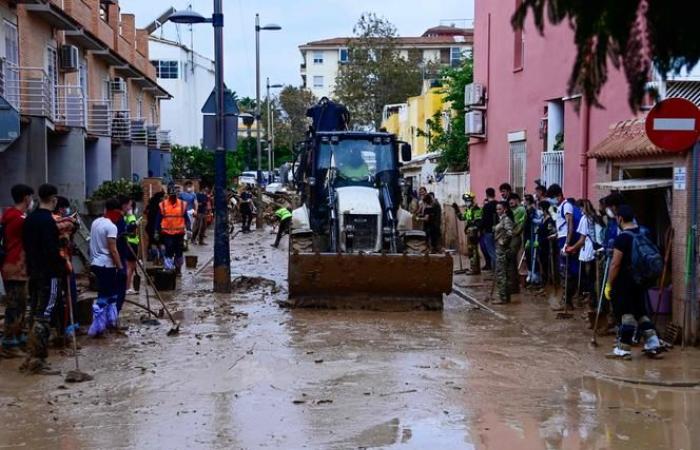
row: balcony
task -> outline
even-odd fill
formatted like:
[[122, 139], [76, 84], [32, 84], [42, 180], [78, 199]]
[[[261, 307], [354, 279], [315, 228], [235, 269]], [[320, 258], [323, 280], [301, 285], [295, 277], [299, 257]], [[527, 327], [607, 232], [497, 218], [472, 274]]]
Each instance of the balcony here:
[[160, 149], [164, 151], [171, 151], [172, 146], [171, 137], [171, 131], [169, 130], [161, 130], [159, 131], [158, 132], [158, 138], [160, 142]]
[[545, 186], [549, 186], [554, 183], [563, 186], [564, 172], [564, 151], [546, 151], [541, 154], [541, 181]]
[[305, 63], [301, 63], [300, 66], [300, 73], [301, 75], [305, 75], [306, 73], [306, 65]]
[[58, 124], [73, 127], [80, 127], [84, 128], [86, 125], [86, 107], [85, 98], [81, 86], [71, 85], [56, 85], [56, 104], [54, 121]]
[[147, 133], [147, 144], [148, 148], [160, 148], [160, 144], [159, 127], [156, 125], [149, 125], [146, 127]]
[[136, 117], [131, 119], [131, 141], [135, 144], [146, 145], [147, 141], [147, 133], [146, 122], [144, 118], [140, 117]]
[[108, 100], [91, 100], [93, 99], [87, 101], [88, 109], [87, 129], [89, 134], [100, 136], [110, 136], [111, 134], [112, 117], [111, 108], [111, 102]]
[[0, 91], [4, 98], [23, 115], [45, 117], [54, 120], [56, 108], [55, 99], [55, 93], [49, 78], [45, 71], [40, 68], [19, 67], [3, 60]]
[[129, 110], [113, 110], [111, 116], [111, 135], [113, 139], [120, 141], [127, 141], [131, 139], [131, 123]]

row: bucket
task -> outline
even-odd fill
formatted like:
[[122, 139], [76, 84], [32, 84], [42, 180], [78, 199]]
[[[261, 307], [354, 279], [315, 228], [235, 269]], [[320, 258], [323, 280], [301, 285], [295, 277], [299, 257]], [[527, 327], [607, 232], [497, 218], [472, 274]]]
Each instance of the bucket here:
[[655, 314], [658, 309], [658, 314], [671, 314], [671, 303], [672, 291], [670, 287], [669, 288], [665, 288], [661, 291], [657, 288], [650, 288], [648, 291], [649, 314]]
[[185, 264], [188, 269], [194, 269], [197, 267], [198, 261], [198, 256], [194, 255], [186, 255], [185, 258]]
[[158, 291], [171, 291], [176, 289], [176, 272], [172, 270], [158, 269], [157, 270], [153, 279], [155, 286]]

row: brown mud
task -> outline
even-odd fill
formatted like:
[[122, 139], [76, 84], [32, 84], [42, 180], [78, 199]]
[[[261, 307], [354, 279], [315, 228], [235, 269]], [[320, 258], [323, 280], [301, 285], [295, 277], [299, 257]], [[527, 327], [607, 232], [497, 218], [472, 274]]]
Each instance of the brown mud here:
[[[700, 351], [674, 349], [661, 360], [648, 360], [635, 349], [633, 361], [614, 361], [603, 358], [614, 343], [610, 337], [600, 338], [597, 350], [587, 347], [590, 335], [580, 319], [579, 308], [571, 321], [556, 321], [545, 300], [521, 294], [512, 305], [493, 308], [507, 317], [507, 321], [475, 308], [455, 296], [448, 297], [444, 311], [399, 312], [302, 310], [281, 309], [275, 302], [286, 298], [286, 242], [279, 250], [270, 248], [271, 234], [238, 235], [233, 246], [234, 294], [213, 295], [211, 267], [195, 278], [195, 268], [184, 273], [179, 290], [164, 296], [182, 324], [179, 336], [166, 337], [169, 324], [164, 318], [159, 326], [141, 325], [142, 310], [127, 306], [122, 322], [130, 327], [124, 335], [95, 340], [80, 337], [81, 370], [95, 376], [93, 381], [67, 385], [62, 376], [46, 377], [19, 374], [17, 360], [0, 360], [0, 448], [53, 449], [57, 448], [120, 449], [262, 448], [566, 449], [700, 449], [700, 388], [646, 385], [623, 380], [686, 382], [700, 379]], [[459, 277], [467, 292], [483, 300], [488, 294], [490, 283], [483, 277]], [[52, 349], [50, 361], [65, 374], [72, 368], [73, 359]], [[193, 248], [201, 262], [209, 258], [211, 247]]]

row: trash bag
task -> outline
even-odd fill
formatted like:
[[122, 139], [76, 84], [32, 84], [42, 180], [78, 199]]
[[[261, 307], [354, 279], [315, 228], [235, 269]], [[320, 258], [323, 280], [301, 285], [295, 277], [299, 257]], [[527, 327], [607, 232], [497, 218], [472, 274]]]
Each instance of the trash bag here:
[[112, 302], [107, 305], [106, 310], [106, 324], [108, 328], [116, 328], [118, 324], [118, 311], [116, 302]]
[[88, 331], [88, 335], [91, 337], [98, 337], [106, 331], [107, 327], [107, 304], [103, 300], [99, 300], [93, 304], [93, 318], [92, 323]]

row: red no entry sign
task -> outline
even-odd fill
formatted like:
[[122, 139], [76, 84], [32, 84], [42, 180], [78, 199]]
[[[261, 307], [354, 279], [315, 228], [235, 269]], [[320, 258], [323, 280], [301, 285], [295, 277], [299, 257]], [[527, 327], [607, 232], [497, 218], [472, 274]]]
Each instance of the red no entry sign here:
[[649, 113], [646, 119], [645, 127], [648, 138], [657, 146], [669, 152], [681, 152], [690, 149], [696, 142], [700, 133], [700, 111], [697, 106], [688, 100], [681, 98], [668, 98], [656, 104]]

